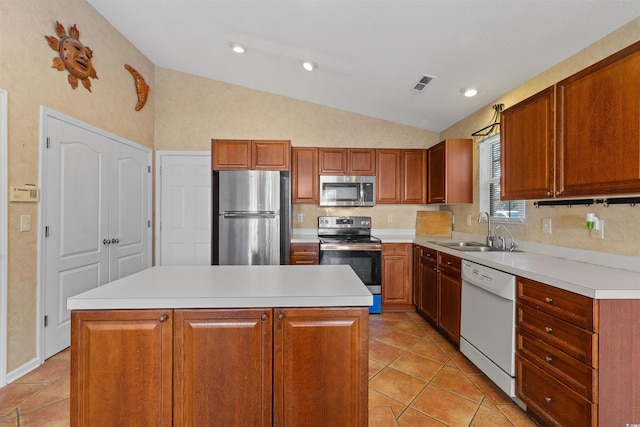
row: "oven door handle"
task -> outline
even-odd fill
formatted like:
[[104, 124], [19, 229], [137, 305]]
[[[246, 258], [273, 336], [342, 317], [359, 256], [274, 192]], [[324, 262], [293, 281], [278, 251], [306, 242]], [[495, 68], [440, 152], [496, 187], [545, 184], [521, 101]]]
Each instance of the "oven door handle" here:
[[320, 244], [320, 250], [330, 250], [353, 251], [381, 251], [381, 244], [343, 244], [338, 243], [338, 244]]

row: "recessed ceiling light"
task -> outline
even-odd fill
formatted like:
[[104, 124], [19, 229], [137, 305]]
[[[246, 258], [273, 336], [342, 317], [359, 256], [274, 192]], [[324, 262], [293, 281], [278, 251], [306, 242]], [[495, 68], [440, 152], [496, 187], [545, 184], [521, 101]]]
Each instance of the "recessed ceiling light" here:
[[312, 71], [316, 69], [317, 68], [317, 64], [311, 61], [306, 60], [308, 61], [302, 61], [302, 66], [305, 70], [310, 71]]
[[229, 44], [233, 51], [237, 53], [245, 53], [247, 50], [244, 46], [238, 43], [234, 42], [230, 42]]
[[475, 88], [462, 88], [461, 91], [461, 93], [463, 93], [465, 97], [472, 97], [477, 95], [479, 91], [479, 90]]

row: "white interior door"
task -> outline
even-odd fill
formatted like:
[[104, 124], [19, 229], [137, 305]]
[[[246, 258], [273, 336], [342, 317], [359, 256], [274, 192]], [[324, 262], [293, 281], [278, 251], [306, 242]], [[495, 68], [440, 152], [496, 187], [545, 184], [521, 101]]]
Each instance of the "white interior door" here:
[[212, 177], [210, 152], [159, 152], [156, 163], [159, 167], [157, 183], [160, 191], [159, 200], [159, 233], [160, 248], [156, 265], [211, 265], [211, 175]]
[[70, 297], [150, 266], [151, 219], [150, 208], [151, 181], [150, 176], [151, 150], [119, 138], [68, 117], [43, 109], [43, 134], [47, 143], [43, 150], [43, 159], [41, 181], [41, 225], [45, 237], [41, 241], [42, 264], [41, 287], [45, 325], [43, 336], [44, 359], [70, 346], [70, 313], [66, 307], [66, 301]]
[[49, 146], [45, 150], [45, 175], [46, 191], [42, 191], [45, 214], [43, 223], [45, 227], [44, 250], [44, 313], [46, 321], [44, 331], [45, 359], [69, 346], [70, 338], [70, 313], [65, 306], [67, 298], [106, 283], [109, 278], [108, 264], [110, 247], [102, 242], [109, 234], [108, 215], [104, 214], [109, 202], [108, 181], [106, 177], [108, 156], [105, 152], [105, 137], [53, 117], [48, 117], [46, 125]]
[[149, 221], [150, 215], [150, 156], [149, 151], [112, 141], [116, 150], [114, 157], [112, 185], [110, 195], [110, 281], [132, 274], [150, 266], [150, 241], [151, 225]]

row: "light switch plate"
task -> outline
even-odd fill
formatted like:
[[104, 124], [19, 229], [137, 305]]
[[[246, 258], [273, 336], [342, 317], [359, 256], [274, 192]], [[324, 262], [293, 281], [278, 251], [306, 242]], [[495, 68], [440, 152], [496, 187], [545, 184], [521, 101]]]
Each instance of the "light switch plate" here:
[[552, 234], [552, 219], [550, 218], [543, 218], [543, 225], [542, 230], [544, 234]]
[[31, 231], [31, 215], [21, 215], [20, 218], [20, 231], [23, 232]]

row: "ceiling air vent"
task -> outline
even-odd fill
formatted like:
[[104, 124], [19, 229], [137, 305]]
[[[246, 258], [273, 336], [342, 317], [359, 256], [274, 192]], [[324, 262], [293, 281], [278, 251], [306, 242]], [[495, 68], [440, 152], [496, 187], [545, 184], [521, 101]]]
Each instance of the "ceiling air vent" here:
[[427, 85], [435, 78], [434, 76], [424, 75], [422, 75], [414, 86], [412, 90], [416, 92], [422, 92]]

